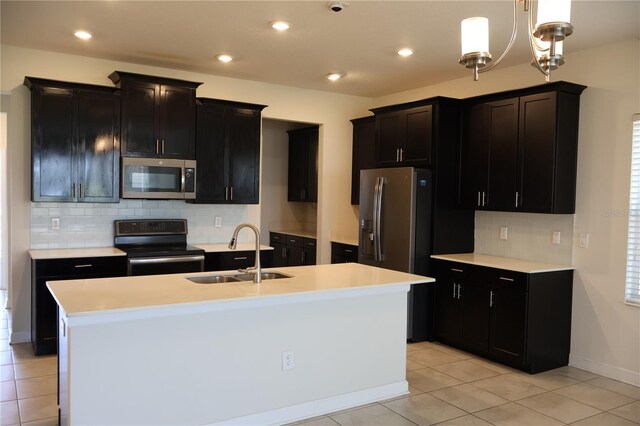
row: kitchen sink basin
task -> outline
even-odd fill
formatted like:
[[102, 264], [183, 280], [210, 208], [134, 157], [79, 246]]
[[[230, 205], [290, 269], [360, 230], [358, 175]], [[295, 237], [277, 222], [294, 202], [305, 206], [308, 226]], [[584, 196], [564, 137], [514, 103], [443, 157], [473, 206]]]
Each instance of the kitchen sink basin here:
[[[195, 283], [202, 284], [232, 283], [247, 281], [253, 281], [253, 274], [237, 274], [235, 275], [216, 275], [206, 276], [188, 277], [187, 279]], [[267, 280], [285, 278], [291, 278], [291, 276], [277, 272], [262, 272], [261, 275], [262, 280]]]
[[235, 282], [240, 282], [241, 280], [235, 276], [227, 275], [211, 275], [213, 276], [208, 276], [188, 277], [187, 279], [195, 283], [202, 284], [230, 283]]
[[[262, 272], [261, 275], [262, 280], [266, 280], [286, 278], [291, 278], [292, 276], [284, 274], [277, 272]], [[243, 281], [253, 281], [253, 274], [239, 274], [241, 275], [237, 275], [233, 276]]]

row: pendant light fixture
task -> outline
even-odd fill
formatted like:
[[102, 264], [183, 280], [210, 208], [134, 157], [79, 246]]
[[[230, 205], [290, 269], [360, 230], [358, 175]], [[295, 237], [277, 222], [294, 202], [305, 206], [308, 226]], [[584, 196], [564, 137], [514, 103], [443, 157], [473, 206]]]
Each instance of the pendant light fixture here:
[[499, 64], [508, 53], [512, 47], [516, 38], [518, 27], [518, 4], [522, 3], [527, 16], [528, 26], [528, 39], [533, 60], [532, 65], [545, 75], [546, 81], [550, 80], [551, 71], [564, 64], [563, 47], [563, 40], [573, 33], [573, 27], [570, 22], [571, 0], [538, 0], [537, 11], [537, 21], [534, 28], [533, 21], [533, 5], [536, 0], [514, 0], [512, 35], [505, 50], [499, 58], [490, 65], [488, 65], [493, 59], [489, 49], [489, 23], [487, 18], [481, 17], [467, 18], [461, 22], [461, 38], [462, 54], [459, 63], [473, 70], [474, 81], [478, 80], [478, 73], [489, 71]]

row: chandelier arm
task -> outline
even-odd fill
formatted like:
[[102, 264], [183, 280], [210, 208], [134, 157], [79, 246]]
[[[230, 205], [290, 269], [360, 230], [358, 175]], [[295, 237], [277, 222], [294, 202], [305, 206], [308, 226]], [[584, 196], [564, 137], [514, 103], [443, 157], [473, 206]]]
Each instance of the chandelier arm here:
[[513, 23], [512, 34], [509, 42], [505, 50], [499, 58], [494, 62], [492, 64], [479, 69], [478, 68], [478, 72], [482, 73], [490, 70], [497, 66], [504, 58], [508, 54], [512, 47], [516, 39], [517, 34], [518, 20], [518, 0], [514, 0], [513, 17]]
[[536, 67], [545, 77], [548, 82], [550, 78], [550, 71], [543, 68], [540, 63], [536, 54], [536, 50], [540, 51], [541, 49], [536, 49], [536, 41], [533, 35], [533, 12], [531, 7], [528, 12], [528, 37], [531, 54]]

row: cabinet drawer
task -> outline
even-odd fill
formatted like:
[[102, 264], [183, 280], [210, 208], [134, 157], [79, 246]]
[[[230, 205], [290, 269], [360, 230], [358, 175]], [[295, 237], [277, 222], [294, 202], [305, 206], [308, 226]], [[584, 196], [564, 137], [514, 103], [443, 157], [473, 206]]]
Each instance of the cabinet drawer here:
[[340, 243], [332, 242], [331, 245], [332, 249], [331, 254], [339, 256], [349, 258], [355, 258], [357, 261], [358, 253], [358, 248], [359, 247]]
[[272, 243], [285, 244], [286, 240], [286, 235], [284, 234], [272, 232], [270, 234], [270, 243]]
[[502, 288], [515, 290], [528, 291], [528, 275], [524, 273], [505, 270], [493, 269], [492, 286], [494, 288]]
[[298, 247], [303, 247], [305, 238], [303, 237], [296, 236], [290, 235], [286, 235], [286, 244], [287, 246]]
[[80, 277], [99, 276], [127, 276], [126, 256], [116, 256], [114, 257], [100, 257], [78, 258], [40, 260], [35, 261], [35, 273], [39, 276]]
[[310, 238], [304, 238], [303, 241], [304, 248], [310, 250], [315, 250], [316, 248], [316, 239]]

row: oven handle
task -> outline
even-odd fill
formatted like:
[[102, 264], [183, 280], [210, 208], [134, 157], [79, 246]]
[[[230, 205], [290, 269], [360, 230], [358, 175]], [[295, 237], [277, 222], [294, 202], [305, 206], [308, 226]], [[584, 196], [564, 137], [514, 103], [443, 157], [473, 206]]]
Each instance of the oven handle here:
[[204, 261], [204, 255], [197, 255], [195, 256], [185, 256], [163, 257], [157, 257], [134, 259], [129, 259], [129, 263], [133, 265], [138, 264], [150, 264], [173, 263], [177, 263], [197, 261]]

